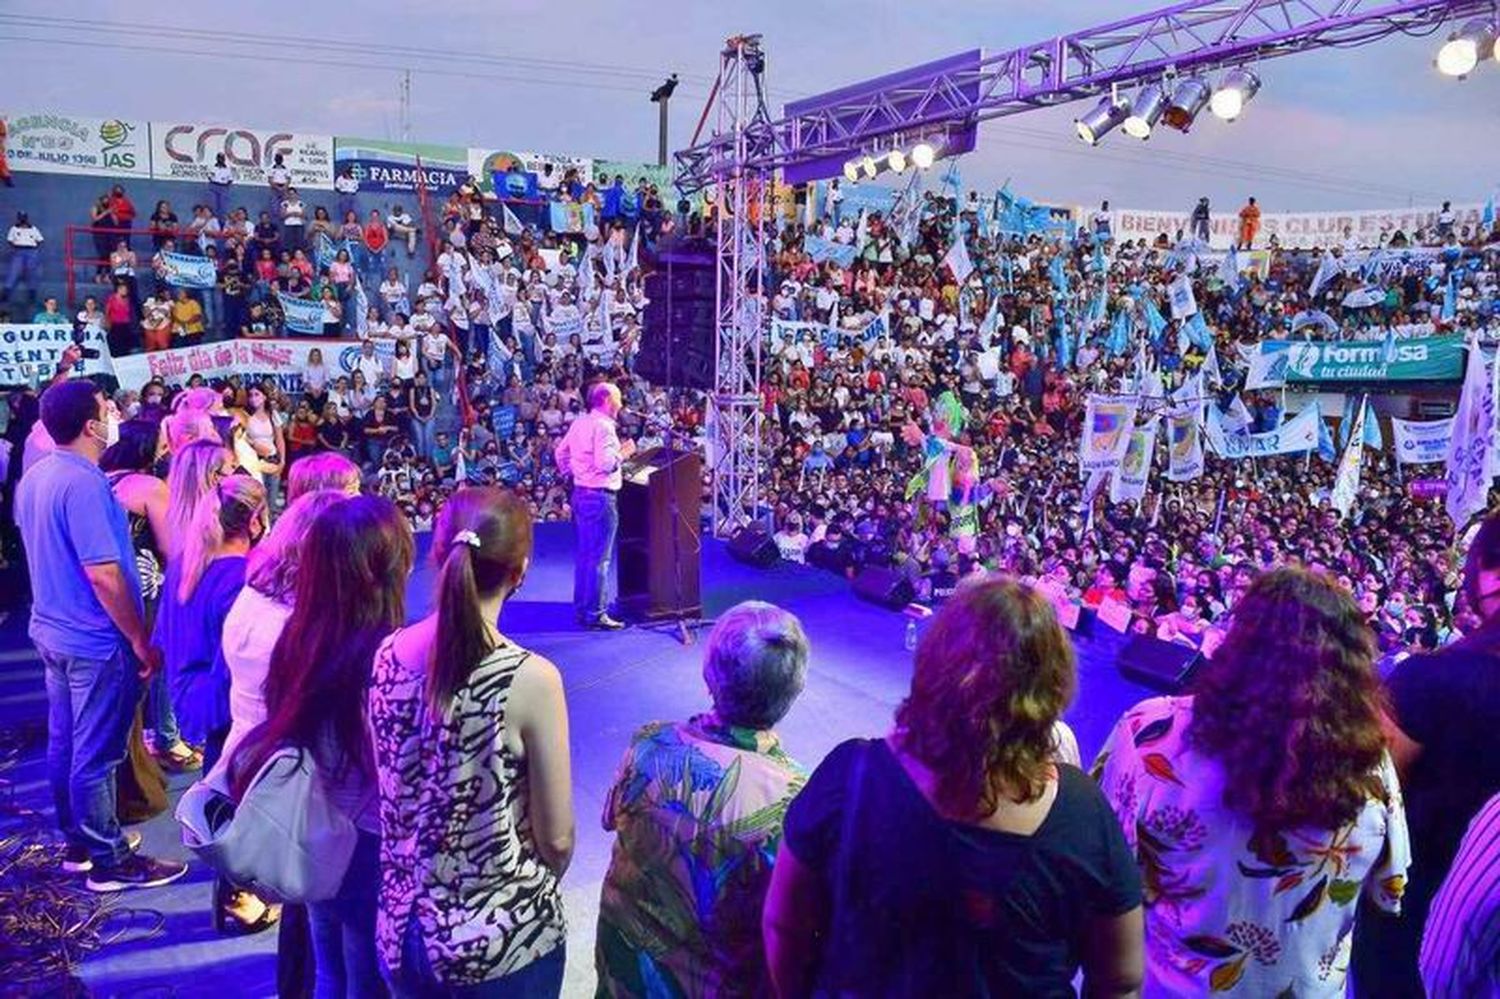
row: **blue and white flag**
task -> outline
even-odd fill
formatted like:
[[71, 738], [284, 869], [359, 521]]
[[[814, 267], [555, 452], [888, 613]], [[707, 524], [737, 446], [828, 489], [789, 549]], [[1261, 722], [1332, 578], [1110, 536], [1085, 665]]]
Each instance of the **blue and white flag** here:
[[1159, 345], [1163, 333], [1166, 327], [1166, 322], [1153, 300], [1148, 297], [1143, 299], [1142, 304], [1148, 333], [1153, 344]]
[[1484, 206], [1481, 217], [1481, 224], [1487, 228], [1493, 228], [1497, 218], [1496, 207], [1496, 201], [1494, 195], [1491, 195]]
[[506, 205], [502, 202], [502, 226], [505, 233], [513, 236], [523, 234], [524, 226], [517, 215]]
[[1384, 443], [1383, 432], [1376, 414], [1367, 400], [1366, 405], [1368, 411], [1365, 415], [1364, 425], [1363, 442], [1365, 446], [1378, 450], [1384, 450]]
[[161, 255], [163, 263], [163, 279], [172, 286], [199, 289], [207, 289], [215, 287], [217, 280], [217, 274], [214, 262], [206, 257], [164, 251]]
[[283, 313], [285, 330], [303, 334], [320, 335], [323, 331], [323, 308], [320, 302], [288, 296], [278, 291], [278, 298]]
[[357, 335], [363, 339], [368, 335], [368, 314], [369, 306], [367, 294], [360, 278], [356, 275], [354, 281], [354, 289], [352, 297], [352, 306], [355, 311], [354, 322], [354, 328]]
[[595, 223], [593, 206], [589, 204], [562, 202], [553, 202], [550, 206], [550, 227], [553, 232], [560, 233], [580, 234]]
[[822, 263], [832, 261], [841, 268], [848, 268], [853, 264], [856, 254], [856, 249], [853, 245], [843, 244], [808, 232], [804, 239], [804, 249], [814, 263]]
[[1309, 296], [1313, 299], [1317, 298], [1322, 288], [1330, 281], [1341, 273], [1342, 266], [1339, 260], [1329, 251], [1323, 254], [1318, 268], [1309, 287]]
[[[1320, 458], [1331, 463], [1337, 461], [1338, 455], [1332, 434], [1326, 421], [1322, 417], [1319, 408], [1318, 425], [1317, 452]], [[1319, 405], [1314, 403], [1315, 408]]]
[[963, 239], [955, 233], [952, 244], [942, 260], [942, 264], [947, 266], [958, 284], [962, 285], [972, 273], [974, 268]]
[[1446, 481], [1448, 485], [1445, 504], [1457, 532], [1464, 528], [1473, 515], [1486, 509], [1490, 482], [1489, 455], [1495, 421], [1493, 388], [1484, 357], [1476, 342], [1467, 349], [1466, 373], [1457, 410], [1453, 419], [1453, 431], [1446, 457]]
[[1051, 259], [1048, 266], [1048, 274], [1057, 297], [1066, 297], [1069, 292], [1069, 285], [1061, 252], [1057, 252]]
[[1231, 248], [1226, 254], [1220, 263], [1219, 276], [1222, 282], [1230, 289], [1237, 289], [1242, 281], [1240, 270], [1240, 262], [1237, 248]]
[[1306, 326], [1312, 325], [1320, 328], [1330, 335], [1336, 335], [1339, 331], [1339, 324], [1323, 310], [1306, 310], [1298, 312], [1292, 319], [1290, 331], [1294, 332]]
[[1212, 386], [1223, 386], [1223, 377], [1218, 358], [1215, 344], [1210, 341], [1206, 355], [1200, 369], [1206, 383]]
[[1375, 286], [1368, 286], [1352, 291], [1345, 295], [1341, 303], [1346, 308], [1356, 309], [1367, 308], [1381, 304], [1385, 299], [1385, 290]]
[[1195, 311], [1184, 325], [1185, 330], [1189, 340], [1195, 348], [1207, 352], [1214, 344], [1212, 331], [1206, 325], [1201, 312]]
[[1085, 318], [1085, 330], [1105, 323], [1107, 319], [1107, 294], [1106, 289], [1100, 288], [1092, 300]]
[[1171, 315], [1174, 320], [1180, 320], [1193, 315], [1199, 311], [1191, 279], [1184, 273], [1172, 281], [1168, 289]]

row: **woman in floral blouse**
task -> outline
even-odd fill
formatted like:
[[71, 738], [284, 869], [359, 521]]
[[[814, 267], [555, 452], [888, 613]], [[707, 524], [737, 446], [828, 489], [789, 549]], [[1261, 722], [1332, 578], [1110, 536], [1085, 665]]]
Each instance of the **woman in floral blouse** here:
[[771, 604], [747, 600], [720, 617], [708, 642], [703, 675], [712, 696], [713, 709], [684, 723], [652, 723], [636, 733], [604, 806], [603, 827], [618, 834], [603, 887], [595, 955], [600, 995], [760, 996], [770, 994], [760, 929], [761, 910], [788, 805], [806, 780], [806, 772], [783, 750], [773, 730], [805, 686], [809, 649], [797, 617]]
[[1230, 632], [1197, 684], [1194, 696], [1154, 698], [1134, 707], [1117, 724], [1094, 767], [1141, 865], [1146, 907], [1147, 995], [1343, 996], [1359, 895], [1384, 910], [1398, 912], [1410, 855], [1397, 778], [1381, 732], [1373, 634], [1351, 596], [1328, 577], [1293, 567], [1261, 575], [1237, 605]]

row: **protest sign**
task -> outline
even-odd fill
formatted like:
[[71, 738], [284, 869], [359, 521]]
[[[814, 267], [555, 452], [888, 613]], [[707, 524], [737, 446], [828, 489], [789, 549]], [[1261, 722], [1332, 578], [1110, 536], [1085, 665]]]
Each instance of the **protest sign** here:
[[1397, 461], [1406, 464], [1439, 463], [1445, 461], [1452, 436], [1453, 418], [1430, 421], [1413, 421], [1392, 417], [1391, 422], [1394, 434]]
[[[63, 353], [74, 341], [73, 327], [66, 324], [0, 324], [0, 386], [19, 386], [50, 379]], [[72, 372], [78, 376], [108, 375], [114, 372], [105, 337], [96, 327], [84, 330], [82, 348], [98, 352], [97, 357], [82, 357]]]

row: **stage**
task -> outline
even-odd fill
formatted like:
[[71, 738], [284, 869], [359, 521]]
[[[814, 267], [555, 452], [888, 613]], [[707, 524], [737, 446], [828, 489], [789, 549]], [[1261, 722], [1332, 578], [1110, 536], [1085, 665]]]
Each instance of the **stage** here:
[[[680, 646], [673, 632], [634, 629], [616, 634], [574, 631], [571, 607], [571, 528], [556, 524], [539, 526], [533, 566], [518, 596], [503, 610], [501, 628], [516, 641], [553, 659], [564, 675], [570, 712], [578, 835], [576, 856], [564, 882], [570, 932], [565, 996], [593, 994], [592, 947], [600, 883], [608, 866], [612, 837], [600, 828], [601, 807], [628, 739], [637, 727], [651, 720], [685, 718], [708, 706], [700, 674], [701, 646]], [[910, 654], [902, 647], [906, 617], [857, 600], [844, 580], [815, 569], [785, 565], [762, 571], [731, 560], [725, 545], [711, 541], [704, 546], [703, 597], [707, 615], [750, 597], [775, 601], [800, 616], [813, 647], [808, 687], [779, 729], [786, 750], [810, 768], [845, 738], [883, 734], [908, 686]], [[238, 939], [216, 936], [209, 915], [210, 871], [196, 864], [186, 879], [167, 888], [122, 896], [119, 905], [161, 913], [162, 929], [152, 935], [142, 931], [156, 920], [139, 916], [115, 920], [125, 939], [87, 955], [80, 974], [96, 995], [223, 996], [227, 984], [234, 995], [273, 995], [275, 933]], [[39, 665], [25, 637], [25, 609], [7, 599], [9, 618], [0, 623], [0, 726], [6, 746], [17, 733], [27, 736], [14, 768], [0, 772], [0, 837], [20, 827], [13, 805], [40, 813], [43, 827], [50, 828], [51, 805], [43, 766], [45, 698]], [[1121, 678], [1114, 665], [1122, 639], [1106, 630], [1105, 636], [1079, 640], [1079, 696], [1067, 716], [1088, 763], [1122, 710], [1152, 692]], [[175, 823], [168, 813], [141, 827], [147, 853], [182, 856]], [[431, 607], [431, 570], [424, 560], [411, 580], [410, 614], [421, 617]], [[175, 777], [175, 791], [191, 781]]]

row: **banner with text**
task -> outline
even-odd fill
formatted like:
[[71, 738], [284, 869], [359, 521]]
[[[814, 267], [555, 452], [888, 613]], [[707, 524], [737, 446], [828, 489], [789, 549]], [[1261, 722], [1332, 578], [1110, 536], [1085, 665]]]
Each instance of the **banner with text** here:
[[1087, 400], [1083, 434], [1080, 444], [1081, 471], [1086, 474], [1113, 471], [1121, 465], [1129, 446], [1139, 399], [1135, 396], [1110, 396], [1090, 395]]
[[[1419, 229], [1435, 226], [1440, 206], [1422, 208], [1325, 212], [1262, 213], [1257, 245], [1264, 245], [1274, 234], [1283, 248], [1341, 247], [1350, 236], [1361, 246], [1377, 246], [1382, 234], [1390, 235], [1398, 230], [1410, 237]], [[1111, 211], [1112, 236], [1118, 241], [1141, 239], [1154, 240], [1160, 233], [1175, 241], [1177, 234], [1190, 232], [1189, 212], [1119, 209]], [[1210, 247], [1225, 250], [1238, 239], [1238, 205], [1230, 209], [1218, 209], [1211, 214]], [[1455, 223], [1458, 228], [1473, 227], [1482, 220], [1483, 205], [1454, 206]], [[1082, 217], [1091, 217], [1092, 212], [1085, 210]]]
[[[50, 379], [63, 353], [74, 342], [72, 325], [22, 324], [0, 324], [0, 386], [20, 386]], [[74, 375], [89, 376], [114, 373], [104, 333], [99, 328], [91, 327], [85, 330], [82, 346], [87, 350], [98, 350], [98, 356], [81, 358], [74, 369]]]
[[206, 257], [164, 251], [161, 255], [163, 279], [172, 286], [199, 289], [215, 288], [217, 279], [217, 274], [214, 262]]
[[283, 313], [285, 329], [299, 334], [318, 335], [323, 334], [324, 310], [321, 302], [313, 300], [294, 297], [278, 292], [278, 299]]
[[462, 183], [468, 171], [468, 151], [465, 147], [412, 143], [339, 136], [334, 139], [335, 173], [341, 173], [345, 167], [350, 167], [362, 191], [413, 192], [421, 185], [436, 193], [448, 194]]
[[[320, 350], [331, 377], [352, 373], [360, 356], [361, 343], [354, 340], [311, 340], [274, 338], [270, 339], [248, 339], [202, 344], [122, 357], [114, 361], [114, 372], [124, 388], [137, 389], [155, 378], [170, 386], [180, 387], [196, 374], [207, 382], [238, 375], [247, 379], [274, 378], [281, 389], [288, 392], [301, 391], [303, 371], [313, 350]], [[394, 354], [394, 340], [376, 340], [376, 354], [388, 366]]]
[[1290, 383], [1399, 381], [1458, 381], [1463, 375], [1463, 339], [1458, 336], [1436, 336], [1376, 341], [1305, 342], [1280, 340], [1260, 342], [1258, 352], [1263, 357], [1285, 352], [1285, 364], [1272, 363], [1271, 370], [1284, 372], [1284, 381]]
[[1210, 444], [1221, 457], [1231, 460], [1289, 454], [1302, 453], [1317, 449], [1320, 408], [1315, 405], [1309, 407], [1274, 430], [1260, 433], [1228, 433], [1223, 427], [1221, 415], [1216, 405], [1209, 407], [1206, 433]]
[[[546, 168], [551, 167], [550, 176], [560, 182], [570, 169], [577, 171], [579, 183], [590, 184], [594, 178], [594, 164], [591, 158], [475, 148], [467, 149], [468, 173], [479, 179], [482, 191], [495, 194], [493, 180], [495, 174], [512, 174], [517, 177], [532, 175], [538, 188], [545, 188], [548, 183], [542, 179], [549, 175]], [[510, 192], [511, 196], [516, 196], [518, 192]]]
[[1440, 463], [1446, 461], [1447, 453], [1452, 438], [1453, 418], [1421, 422], [1392, 417], [1391, 422], [1394, 435], [1397, 460], [1404, 464]]
[[13, 170], [52, 173], [129, 176], [150, 176], [149, 128], [145, 121], [117, 118], [94, 118], [46, 113], [0, 113], [7, 125], [6, 160]]
[[331, 191], [333, 186], [334, 141], [331, 136], [177, 122], [151, 122], [151, 175], [158, 180], [206, 181], [218, 155], [223, 154], [234, 175], [234, 182], [247, 185], [265, 185], [277, 156], [281, 156], [293, 187]]

